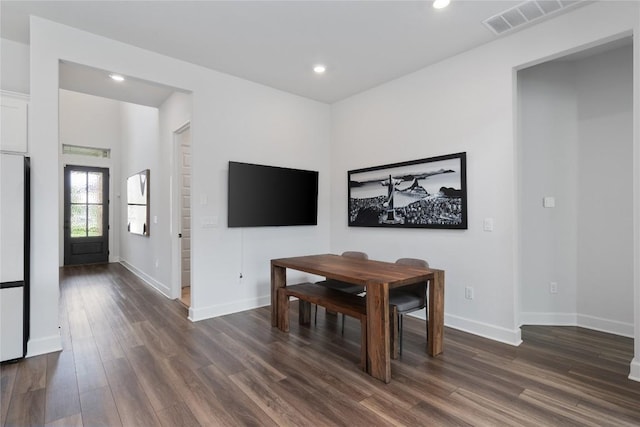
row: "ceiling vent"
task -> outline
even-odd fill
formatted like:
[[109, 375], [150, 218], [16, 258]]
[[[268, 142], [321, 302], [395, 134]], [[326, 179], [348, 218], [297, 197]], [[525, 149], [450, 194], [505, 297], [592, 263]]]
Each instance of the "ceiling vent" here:
[[491, 30], [494, 34], [499, 35], [536, 20], [559, 12], [577, 4], [584, 0], [528, 0], [489, 18], [483, 21], [484, 25]]

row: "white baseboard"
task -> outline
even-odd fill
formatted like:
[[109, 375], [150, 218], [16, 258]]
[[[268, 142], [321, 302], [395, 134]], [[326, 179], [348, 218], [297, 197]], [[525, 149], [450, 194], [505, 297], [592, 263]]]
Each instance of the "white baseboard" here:
[[137, 276], [144, 282], [152, 288], [171, 300], [171, 288], [158, 281], [144, 272], [135, 267], [124, 260], [120, 260], [120, 264], [129, 270]]
[[521, 313], [521, 325], [542, 325], [565, 326], [575, 326], [632, 338], [634, 337], [634, 327], [632, 323], [627, 323], [591, 316], [575, 313], [537, 313], [530, 312], [526, 313]]
[[640, 382], [640, 359], [639, 357], [635, 357], [632, 361], [630, 365], [630, 373], [628, 378], [634, 381], [636, 381]]
[[231, 303], [216, 305], [200, 308], [195, 308], [191, 307], [189, 310], [189, 320], [193, 321], [197, 321], [239, 312], [248, 310], [269, 305], [271, 304], [271, 300], [270, 296], [263, 296], [261, 297], [237, 301]]
[[473, 320], [453, 315], [447, 315], [445, 312], [445, 326], [449, 327], [479, 336], [514, 346], [518, 346], [522, 343], [520, 327], [513, 330]]
[[29, 339], [27, 346], [27, 353], [26, 357], [31, 357], [44, 354], [61, 351], [63, 350], [61, 338], [59, 334], [58, 334], [43, 338], [33, 339]]
[[521, 325], [537, 325], [560, 326], [577, 326], [577, 313], [557, 313], [535, 312], [523, 312], [520, 317], [521, 319]]
[[577, 326], [599, 331], [632, 338], [634, 338], [634, 325], [631, 323], [627, 323], [584, 315], [578, 314], [578, 319]]

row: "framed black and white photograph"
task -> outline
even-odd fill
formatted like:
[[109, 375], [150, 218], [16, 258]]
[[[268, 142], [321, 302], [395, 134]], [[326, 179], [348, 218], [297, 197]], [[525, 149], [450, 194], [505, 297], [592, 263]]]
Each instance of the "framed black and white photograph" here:
[[448, 229], [467, 229], [466, 157], [466, 152], [348, 171], [348, 225], [364, 227], [435, 228]]

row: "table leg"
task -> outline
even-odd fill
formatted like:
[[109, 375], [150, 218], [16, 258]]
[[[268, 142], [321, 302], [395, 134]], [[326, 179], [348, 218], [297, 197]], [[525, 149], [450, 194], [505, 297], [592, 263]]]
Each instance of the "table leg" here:
[[427, 351], [430, 356], [436, 356], [443, 352], [444, 319], [444, 270], [434, 270], [434, 277], [430, 280], [429, 287], [429, 302], [427, 330], [428, 342], [428, 347]]
[[282, 287], [286, 286], [286, 268], [277, 266], [271, 265], [271, 321], [272, 327], [278, 326], [276, 327], [282, 328], [278, 321], [278, 294], [277, 290]]
[[368, 371], [370, 375], [389, 384], [391, 377], [390, 348], [389, 313], [389, 288], [388, 283], [379, 284], [366, 286], [367, 326], [367, 341]]

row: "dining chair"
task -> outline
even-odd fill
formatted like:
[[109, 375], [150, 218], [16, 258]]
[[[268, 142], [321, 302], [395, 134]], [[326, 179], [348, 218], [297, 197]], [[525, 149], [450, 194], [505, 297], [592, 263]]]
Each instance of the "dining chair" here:
[[[397, 358], [398, 354], [402, 354], [403, 318], [404, 314], [416, 311], [427, 307], [427, 290], [428, 282], [415, 284], [389, 290], [389, 302], [391, 311], [390, 315], [392, 352], [393, 358]], [[396, 264], [425, 268], [428, 269], [429, 265], [427, 261], [421, 259], [409, 258], [401, 258], [396, 261]]]
[[[363, 292], [365, 287], [332, 279], [327, 279], [316, 283], [332, 289], [352, 294], [359, 294]], [[368, 256], [366, 253], [357, 251], [346, 251], [341, 254], [341, 256], [358, 259], [368, 260]], [[344, 334], [344, 329], [345, 315], [342, 313], [342, 334]], [[317, 323], [317, 315], [318, 307], [315, 305], [314, 322]]]

